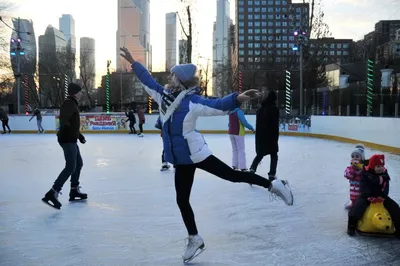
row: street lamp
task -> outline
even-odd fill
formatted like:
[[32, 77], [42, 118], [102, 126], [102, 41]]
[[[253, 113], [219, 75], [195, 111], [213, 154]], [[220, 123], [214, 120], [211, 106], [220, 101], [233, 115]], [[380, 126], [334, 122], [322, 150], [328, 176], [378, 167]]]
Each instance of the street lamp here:
[[303, 115], [303, 47], [307, 40], [307, 33], [303, 30], [296, 30], [293, 34], [296, 38], [297, 36], [297, 42], [296, 40], [297, 45], [294, 45], [292, 48], [293, 51], [298, 51], [299, 49], [300, 59], [300, 64], [299, 68], [300, 72], [300, 108], [299, 115]]

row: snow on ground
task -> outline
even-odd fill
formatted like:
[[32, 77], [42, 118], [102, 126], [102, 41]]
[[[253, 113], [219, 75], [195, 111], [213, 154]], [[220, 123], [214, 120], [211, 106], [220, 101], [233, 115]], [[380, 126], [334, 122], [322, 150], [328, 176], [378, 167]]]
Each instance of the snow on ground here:
[[[152, 265], [180, 265], [186, 231], [176, 204], [172, 170], [160, 172], [161, 139], [159, 135], [147, 135], [143, 138], [131, 135], [86, 135], [87, 143], [80, 146], [84, 162], [81, 179], [83, 190], [89, 194], [88, 202], [68, 203], [69, 182], [65, 184], [61, 200], [63, 206], [59, 212], [43, 204], [41, 199], [64, 166], [63, 154], [54, 135], [12, 135], [0, 136], [0, 265]], [[317, 139], [281, 136], [278, 172], [279, 177], [289, 180], [295, 196], [295, 205], [290, 207], [280, 202], [270, 202], [268, 193], [265, 189], [245, 184], [232, 184], [197, 169], [191, 200], [200, 232], [208, 249], [193, 261], [192, 265], [378, 265], [400, 265], [400, 240], [360, 237], [349, 238], [346, 233], [347, 212], [343, 208], [349, 196], [349, 186], [343, 175], [344, 169], [348, 165], [354, 145]], [[229, 164], [231, 159], [230, 141], [227, 135], [205, 135], [207, 142], [216, 155]], [[400, 203], [400, 156], [387, 155], [387, 166], [392, 178], [390, 195]], [[254, 136], [246, 136], [248, 166], [254, 156]], [[266, 175], [269, 165], [268, 156], [258, 169], [261, 174]], [[367, 157], [374, 153], [367, 148]]]

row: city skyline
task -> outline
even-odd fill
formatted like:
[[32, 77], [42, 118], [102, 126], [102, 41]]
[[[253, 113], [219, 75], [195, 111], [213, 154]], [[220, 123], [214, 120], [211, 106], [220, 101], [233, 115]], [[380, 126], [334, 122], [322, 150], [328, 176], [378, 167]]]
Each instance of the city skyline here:
[[[39, 6], [28, 0], [15, 0], [11, 2], [17, 6], [12, 11], [6, 13], [6, 17], [15, 16], [33, 20], [36, 36], [42, 35], [49, 24], [57, 26], [59, 17], [63, 14], [70, 14], [75, 18], [76, 26], [76, 37], [90, 37], [95, 39], [98, 53], [96, 55], [96, 82], [99, 86], [99, 77], [106, 72], [106, 60], [112, 60], [112, 66], [115, 70], [116, 61], [115, 54], [116, 41], [115, 35], [117, 28], [117, 12], [110, 12], [116, 9], [116, 3], [104, 3], [100, 5], [94, 0], [81, 1], [73, 0], [66, 2], [54, 0], [43, 0], [43, 5]], [[333, 38], [347, 38], [358, 40], [374, 29], [374, 24], [380, 20], [393, 19], [400, 19], [400, 12], [395, 12], [400, 5], [391, 0], [372, 0], [367, 2], [359, 0], [337, 0], [329, 2], [324, 0], [325, 21], [329, 24]], [[153, 56], [153, 71], [163, 71], [165, 67], [165, 14], [169, 12], [181, 11], [175, 0], [155, 0], [150, 2], [150, 31]], [[197, 12], [196, 19], [202, 23], [197, 23], [196, 28], [198, 35], [197, 41], [194, 45], [203, 57], [212, 58], [212, 37], [213, 23], [216, 17], [216, 0], [205, 0], [197, 2]], [[42, 6], [48, 6], [48, 16], [42, 16]], [[231, 18], [235, 21], [235, 9], [231, 2]], [[96, 6], [96, 12], [86, 12]], [[353, 16], [362, 12], [363, 16]], [[193, 63], [198, 62], [194, 57]]]

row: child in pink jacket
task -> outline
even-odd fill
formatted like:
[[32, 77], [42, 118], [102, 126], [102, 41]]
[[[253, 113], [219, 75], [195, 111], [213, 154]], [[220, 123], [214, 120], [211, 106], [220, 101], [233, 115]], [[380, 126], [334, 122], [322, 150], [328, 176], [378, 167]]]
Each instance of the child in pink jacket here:
[[350, 202], [346, 203], [345, 206], [346, 209], [349, 209], [354, 205], [355, 201], [359, 196], [360, 183], [361, 175], [363, 168], [363, 150], [357, 148], [352, 152], [351, 157], [351, 165], [346, 168], [344, 173], [344, 177], [349, 180], [350, 186]]

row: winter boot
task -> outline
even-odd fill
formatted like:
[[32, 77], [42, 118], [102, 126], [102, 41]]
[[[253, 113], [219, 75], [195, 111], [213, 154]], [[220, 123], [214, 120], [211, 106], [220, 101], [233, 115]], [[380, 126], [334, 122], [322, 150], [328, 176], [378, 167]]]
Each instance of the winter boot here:
[[88, 196], [86, 193], [82, 193], [80, 190], [81, 187], [79, 186], [75, 186], [77, 187], [71, 187], [71, 189], [69, 195], [69, 201], [73, 201], [78, 200], [75, 198], [83, 199], [87, 199], [87, 195]]
[[185, 251], [183, 256], [182, 257], [184, 263], [186, 263], [192, 260], [199, 255], [205, 250], [205, 247], [203, 239], [198, 234], [196, 235], [190, 235], [188, 238], [188, 242], [185, 248]]
[[355, 236], [356, 226], [356, 225], [358, 221], [359, 220], [355, 217], [349, 216], [348, 221], [347, 234], [350, 236]]
[[42, 198], [42, 201], [52, 207], [58, 209], [60, 209], [62, 205], [58, 200], [58, 197], [61, 192], [59, 192], [56, 190], [52, 188], [45, 194], [44, 198]]

